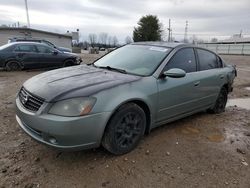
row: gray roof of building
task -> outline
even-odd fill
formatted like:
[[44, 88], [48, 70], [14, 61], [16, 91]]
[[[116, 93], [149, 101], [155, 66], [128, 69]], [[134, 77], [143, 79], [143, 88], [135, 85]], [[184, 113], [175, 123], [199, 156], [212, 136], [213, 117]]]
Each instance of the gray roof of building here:
[[0, 31], [3, 30], [11, 30], [31, 32], [33, 31], [34, 32], [38, 32], [42, 33], [49, 34], [57, 36], [72, 38], [71, 34], [65, 34], [55, 33], [53, 32], [40, 30], [31, 28], [21, 27], [0, 27]]

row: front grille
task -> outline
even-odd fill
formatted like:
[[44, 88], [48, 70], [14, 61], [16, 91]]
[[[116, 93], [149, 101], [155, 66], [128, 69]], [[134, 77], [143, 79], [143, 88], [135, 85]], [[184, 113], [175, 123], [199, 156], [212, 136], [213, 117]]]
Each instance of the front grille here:
[[45, 100], [39, 97], [35, 96], [27, 91], [24, 87], [22, 87], [19, 93], [19, 99], [22, 105], [27, 109], [31, 111], [35, 111], [35, 112], [39, 110], [39, 109], [42, 105], [44, 101]]

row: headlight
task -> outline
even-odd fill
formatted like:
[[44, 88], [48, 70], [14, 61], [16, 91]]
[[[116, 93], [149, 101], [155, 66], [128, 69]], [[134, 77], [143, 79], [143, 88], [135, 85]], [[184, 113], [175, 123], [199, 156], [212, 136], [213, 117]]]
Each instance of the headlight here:
[[81, 57], [77, 56], [76, 59], [77, 61], [81, 61]]
[[49, 112], [49, 114], [53, 114], [55, 115], [72, 117], [77, 116], [82, 116], [87, 114], [90, 113], [90, 112], [96, 101], [96, 99], [94, 98], [82, 97], [80, 98], [74, 98], [56, 102], [50, 109]]

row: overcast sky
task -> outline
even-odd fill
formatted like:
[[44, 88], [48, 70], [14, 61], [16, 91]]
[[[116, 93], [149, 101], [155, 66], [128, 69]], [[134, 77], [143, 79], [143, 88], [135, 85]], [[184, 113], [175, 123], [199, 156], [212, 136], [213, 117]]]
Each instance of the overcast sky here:
[[[73, 31], [79, 27], [82, 39], [86, 39], [89, 33], [95, 33], [106, 32], [112, 35], [116, 35], [121, 43], [127, 35], [132, 36], [133, 29], [141, 16], [149, 14], [157, 15], [164, 26], [165, 31], [168, 26], [168, 18], [172, 19], [173, 36], [178, 40], [183, 39], [185, 25], [185, 21], [189, 20], [188, 31], [189, 36], [196, 34], [198, 37], [211, 38], [215, 36], [220, 37], [225, 37], [239, 32], [243, 29], [243, 34], [250, 34], [250, 0], [122, 0], [35, 0], [28, 0], [29, 11], [31, 27], [50, 31], [64, 33], [68, 30]], [[26, 24], [26, 17], [24, 0], [0, 0], [0, 24], [12, 24], [18, 21], [23, 25]]]

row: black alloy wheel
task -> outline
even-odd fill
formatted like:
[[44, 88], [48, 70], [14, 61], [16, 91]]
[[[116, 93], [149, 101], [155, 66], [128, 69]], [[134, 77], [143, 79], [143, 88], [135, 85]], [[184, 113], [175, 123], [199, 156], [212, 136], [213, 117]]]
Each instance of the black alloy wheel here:
[[137, 146], [145, 131], [146, 123], [146, 117], [144, 111], [137, 105], [133, 103], [129, 103], [119, 108], [115, 114], [112, 117], [108, 124], [103, 137], [102, 144], [108, 151], [116, 155], [119, 155], [127, 153], [132, 150]]

